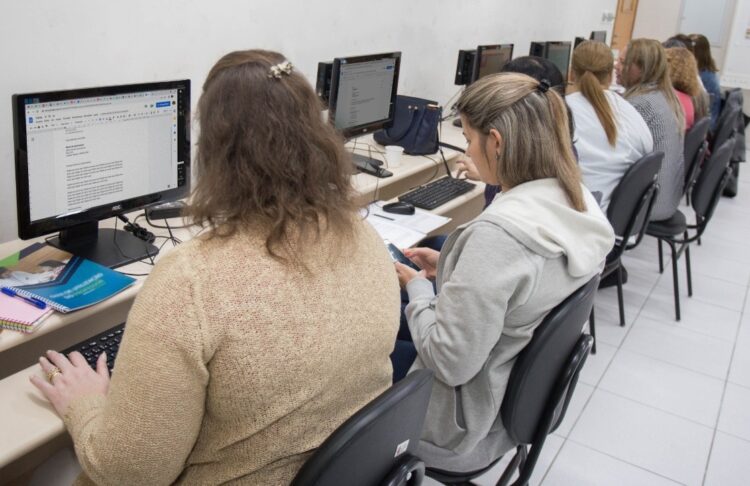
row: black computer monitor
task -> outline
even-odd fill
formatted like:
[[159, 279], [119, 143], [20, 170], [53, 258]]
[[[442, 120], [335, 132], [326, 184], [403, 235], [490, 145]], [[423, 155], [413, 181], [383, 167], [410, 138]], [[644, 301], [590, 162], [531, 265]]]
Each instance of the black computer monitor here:
[[571, 51], [571, 43], [563, 41], [557, 42], [549, 41], [551, 42], [532, 42], [530, 48], [530, 55], [544, 58], [550, 61], [557, 66], [563, 76], [563, 82], [567, 83]]
[[588, 40], [583, 37], [575, 37], [573, 47], [574, 51], [582, 42]]
[[401, 52], [388, 53], [344, 58], [335, 58], [332, 65], [329, 101], [329, 120], [348, 139], [391, 126], [394, 120]]
[[471, 83], [487, 75], [501, 73], [502, 69], [512, 58], [514, 44], [502, 44], [500, 45], [485, 45], [477, 47]]
[[108, 266], [115, 267], [155, 254], [156, 248], [120, 230], [98, 229], [98, 222], [154, 203], [179, 199], [188, 195], [190, 186], [190, 80], [175, 81], [59, 91], [18, 94], [13, 96], [13, 105], [18, 231], [20, 238], [27, 239], [59, 232], [59, 236], [48, 241], [52, 245]]
[[590, 35], [590, 40], [598, 41], [599, 42], [606, 43], [607, 32], [605, 31], [592, 31]]

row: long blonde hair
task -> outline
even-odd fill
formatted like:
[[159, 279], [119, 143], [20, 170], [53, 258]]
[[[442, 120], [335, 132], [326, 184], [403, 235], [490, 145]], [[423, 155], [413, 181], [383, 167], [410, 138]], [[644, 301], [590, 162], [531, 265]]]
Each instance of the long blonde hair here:
[[513, 187], [522, 183], [545, 178], [556, 178], [565, 192], [573, 208], [582, 212], [586, 210], [581, 183], [581, 175], [572, 150], [566, 106], [561, 96], [544, 81], [540, 82], [524, 74], [512, 73], [503, 73], [484, 77], [472, 84], [463, 92], [456, 105], [459, 112], [470, 126], [483, 134], [483, 146], [491, 129], [496, 129], [502, 136], [501, 152], [497, 157], [497, 175], [502, 184]]
[[659, 90], [665, 97], [675, 117], [678, 127], [685, 127], [683, 110], [673, 88], [669, 73], [665, 50], [661, 44], [654, 39], [633, 39], [628, 46], [623, 66], [623, 73], [629, 73], [631, 66], [637, 66], [641, 71], [640, 78], [634, 81], [630, 79], [628, 75], [623, 76], [627, 89], [625, 94], [626, 98]]
[[584, 41], [574, 51], [572, 61], [572, 68], [576, 78], [576, 82], [582, 95], [592, 106], [606, 134], [609, 144], [614, 147], [617, 139], [617, 125], [611, 105], [606, 97], [602, 85], [610, 78], [614, 65], [614, 58], [610, 49], [604, 43], [595, 41]]

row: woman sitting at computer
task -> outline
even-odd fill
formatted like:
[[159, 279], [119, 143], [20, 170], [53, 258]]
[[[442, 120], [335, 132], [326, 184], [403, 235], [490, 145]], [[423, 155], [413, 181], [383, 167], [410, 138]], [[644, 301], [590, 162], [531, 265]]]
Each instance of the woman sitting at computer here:
[[618, 81], [626, 88], [625, 99], [632, 104], [645, 121], [652, 135], [654, 151], [664, 152], [664, 158], [658, 175], [659, 191], [653, 208], [652, 219], [658, 221], [669, 219], [674, 215], [682, 195], [684, 183], [684, 135], [685, 119], [682, 107], [674, 91], [669, 75], [666, 52], [661, 43], [652, 39], [636, 39], [631, 41], [626, 50], [620, 53], [621, 59], [617, 66]]
[[608, 89], [611, 83], [614, 60], [611, 50], [603, 42], [585, 41], [574, 50], [572, 61], [572, 73], [573, 85], [566, 99], [576, 121], [574, 140], [583, 181], [590, 192], [599, 191], [602, 195], [600, 206], [606, 212], [613, 191], [627, 170], [633, 163], [653, 150], [653, 138], [643, 118], [630, 103]]
[[192, 219], [209, 230], [162, 258], [142, 288], [130, 313], [111, 383], [102, 357], [96, 374], [77, 352], [68, 358], [52, 351], [39, 360], [50, 381], [32, 378], [65, 421], [86, 477], [100, 484], [216, 484], [235, 481], [251, 484], [288, 484], [308, 456], [340, 424], [390, 385], [392, 368], [389, 359], [397, 329], [399, 291], [391, 260], [378, 234], [358, 216], [350, 183], [350, 160], [337, 133], [321, 119], [319, 101], [306, 80], [278, 53], [253, 50], [226, 54], [209, 72], [198, 107], [201, 129], [196, 151], [200, 174], [191, 202]]
[[[485, 183], [502, 185], [503, 191], [475, 220], [461, 226], [449, 236], [441, 252], [417, 247], [404, 253], [423, 269], [419, 272], [397, 263], [400, 284], [407, 289], [410, 300], [405, 312], [412, 341], [397, 342], [396, 360], [410, 355], [398, 352], [410, 346], [417, 356], [410, 369], [430, 368], [436, 377], [418, 455], [430, 466], [445, 470], [465, 472], [483, 468], [515, 446], [497, 418], [515, 357], [528, 343], [546, 313], [599, 272], [614, 242], [614, 232], [591, 194], [581, 183], [579, 170], [572, 152], [565, 104], [561, 96], [546, 84], [523, 74], [500, 74], [484, 77], [467, 88], [457, 103], [468, 145], [467, 152]], [[436, 278], [437, 296], [433, 288], [430, 278]]]

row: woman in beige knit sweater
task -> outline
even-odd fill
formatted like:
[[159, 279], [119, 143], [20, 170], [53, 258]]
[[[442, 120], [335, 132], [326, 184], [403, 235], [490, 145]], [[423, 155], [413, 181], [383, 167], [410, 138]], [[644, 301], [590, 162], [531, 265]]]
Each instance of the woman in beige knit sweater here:
[[384, 245], [375, 232], [358, 218], [349, 180], [350, 162], [336, 133], [321, 120], [318, 100], [308, 83], [279, 53], [256, 51], [233, 52], [221, 58], [208, 75], [198, 107], [201, 129], [197, 152], [200, 174], [190, 208], [195, 223], [209, 227], [206, 235], [192, 240], [161, 259], [141, 290], [131, 310], [111, 383], [103, 355], [95, 373], [77, 352], [68, 357], [51, 351], [39, 361], [52, 382], [31, 378], [65, 420], [84, 473], [78, 482], [105, 484], [215, 484], [235, 481], [244, 484], [288, 484], [308, 456], [336, 427], [389, 386], [392, 372], [389, 356], [396, 334], [400, 300], [397, 280]]

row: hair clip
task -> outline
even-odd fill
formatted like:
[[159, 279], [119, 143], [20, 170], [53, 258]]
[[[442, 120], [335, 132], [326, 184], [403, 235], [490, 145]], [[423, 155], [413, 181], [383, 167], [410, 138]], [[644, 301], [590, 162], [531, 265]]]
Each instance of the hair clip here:
[[290, 75], [293, 69], [293, 65], [288, 61], [284, 61], [270, 67], [268, 76], [277, 79], [281, 79], [283, 74]]
[[549, 80], [543, 79], [541, 80], [540, 80], [538, 85], [537, 88], [539, 92], [544, 93], [546, 93], [550, 88]]

